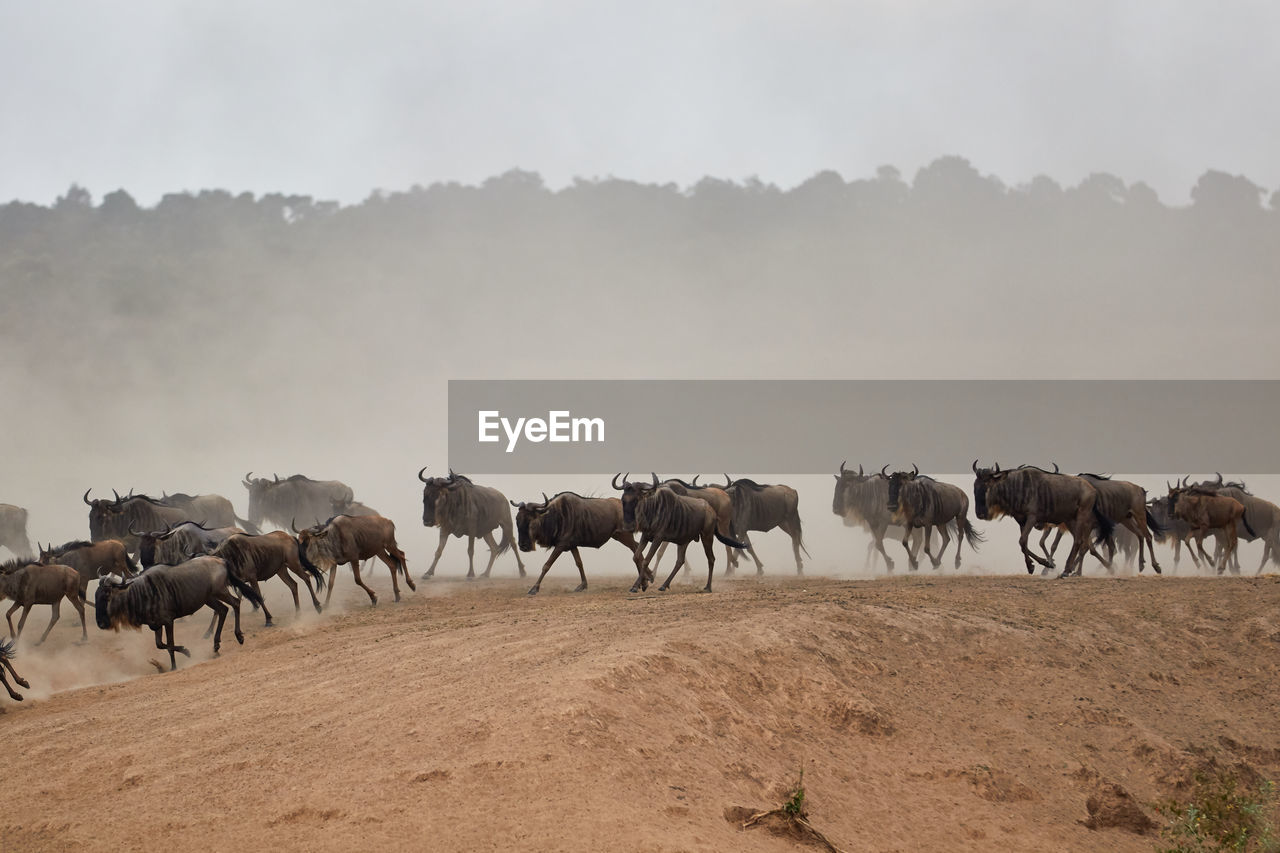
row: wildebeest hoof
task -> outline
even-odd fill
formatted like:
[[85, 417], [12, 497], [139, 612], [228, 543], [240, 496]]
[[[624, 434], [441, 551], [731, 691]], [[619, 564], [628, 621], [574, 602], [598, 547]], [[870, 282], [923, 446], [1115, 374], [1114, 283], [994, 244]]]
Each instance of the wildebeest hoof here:
[[587, 588], [587, 583], [582, 583], [572, 591], [577, 592], [585, 591]]
[[[530, 596], [536, 595], [539, 591], [539, 586], [535, 585], [535, 586], [529, 589], [527, 594]], [[633, 592], [635, 591], [634, 586], [631, 591]]]
[[396, 593], [394, 597], [394, 601], [397, 602], [397, 603], [401, 601], [401, 597], [399, 593]]
[[264, 625], [265, 628], [270, 628], [275, 627], [274, 623], [272, 621], [268, 620], [267, 620]]
[[428, 572], [421, 575], [421, 579], [428, 580], [432, 579], [432, 573]]
[[322, 613], [322, 607], [320, 604], [316, 603], [313, 605], [316, 613]]
[[30, 685], [26, 680], [21, 678], [15, 677], [16, 683], [21, 687], [29, 689]]
[[19, 702], [24, 701], [24, 697], [19, 694], [11, 694], [11, 698], [15, 701]]
[[243, 645], [244, 641], [244, 636], [242, 632], [236, 631], [234, 635], [238, 643], [239, 644]]
[[416, 586], [412, 580], [406, 575], [405, 579], [410, 589], [416, 591]]

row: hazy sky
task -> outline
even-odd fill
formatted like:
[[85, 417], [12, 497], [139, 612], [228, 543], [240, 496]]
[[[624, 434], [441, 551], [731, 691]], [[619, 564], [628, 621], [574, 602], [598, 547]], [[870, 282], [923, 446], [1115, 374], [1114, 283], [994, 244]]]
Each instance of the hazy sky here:
[[881, 163], [898, 166], [907, 178], [936, 157], [955, 153], [1013, 185], [1042, 173], [1070, 186], [1096, 170], [1151, 184], [1167, 203], [1184, 204], [1197, 177], [1209, 168], [1244, 175], [1271, 191], [1280, 186], [1280, 111], [1273, 108], [1274, 82], [1280, 78], [1280, 5], [1269, 2], [958, 2], [789, 0], [704, 2], [375, 2], [341, 6], [299, 1], [136, 0], [126, 4], [0, 0], [0, 198], [49, 203], [75, 181], [100, 196], [121, 186], [148, 205], [166, 192], [214, 188], [260, 193], [280, 191], [356, 203], [372, 191], [452, 180], [473, 184], [515, 167], [540, 172], [552, 187], [595, 176], [687, 185], [706, 175], [739, 180], [752, 175], [787, 188], [826, 168], [852, 178], [871, 176]]

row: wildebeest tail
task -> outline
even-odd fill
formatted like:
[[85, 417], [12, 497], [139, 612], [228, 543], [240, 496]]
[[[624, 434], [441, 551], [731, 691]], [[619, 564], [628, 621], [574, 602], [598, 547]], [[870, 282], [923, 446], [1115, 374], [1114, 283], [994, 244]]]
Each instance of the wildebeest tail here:
[[1153, 537], [1162, 542], [1161, 538], [1167, 533], [1168, 529], [1155, 518], [1148, 508], [1146, 511], [1146, 522], [1149, 530]]
[[258, 593], [254, 591], [252, 587], [233, 572], [228, 569], [227, 574], [228, 581], [240, 594], [240, 595], [259, 607], [263, 606], [263, 601]]
[[1113, 521], [1106, 516], [1099, 507], [1095, 505], [1093, 509], [1098, 536], [1096, 538], [1094, 544], [1112, 542], [1112, 548], [1114, 548], [1113, 536], [1114, 536], [1115, 525]]
[[1257, 538], [1259, 536], [1248, 521], [1247, 512], [1247, 508], [1241, 518], [1243, 525], [1250, 536]]
[[510, 525], [504, 524], [502, 527], [502, 537], [497, 546], [495, 553], [499, 556], [509, 550], [512, 546], [511, 529]]
[[722, 543], [733, 548], [744, 549], [748, 548], [747, 544], [733, 540], [721, 534], [717, 531], [715, 534], [716, 539]]
[[974, 528], [966, 515], [958, 518], [957, 524], [959, 533], [965, 540], [976, 553], [978, 544], [985, 542], [985, 536], [979, 532]]
[[300, 561], [307, 572], [315, 580], [318, 591], [323, 591], [325, 587], [325, 583], [324, 574], [313, 564], [302, 558], [300, 552]]
[[298, 551], [300, 562], [306, 570], [314, 575], [322, 572], [308, 557], [306, 553], [306, 549], [303, 543], [299, 542]]
[[12, 660], [15, 656], [15, 645], [13, 641], [0, 640], [0, 660]]

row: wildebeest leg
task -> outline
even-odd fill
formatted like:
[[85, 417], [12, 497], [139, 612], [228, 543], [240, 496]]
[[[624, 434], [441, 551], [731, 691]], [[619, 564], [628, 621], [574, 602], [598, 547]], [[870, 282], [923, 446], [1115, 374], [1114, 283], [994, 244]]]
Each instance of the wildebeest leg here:
[[539, 592], [541, 582], [549, 571], [551, 567], [558, 558], [564, 551], [562, 547], [558, 545], [554, 547], [550, 556], [542, 568], [541, 572], [536, 582], [528, 591], [528, 595], [535, 595]]
[[[637, 570], [637, 580], [630, 589], [631, 593], [646, 590], [648, 586], [648, 580], [644, 566], [643, 549], [649, 541], [647, 534], [643, 534], [639, 543], [632, 546], [632, 558]], [[614, 538], [624, 541], [616, 533]], [[628, 531], [627, 536], [632, 536]]]
[[20, 618], [17, 629], [17, 633], [14, 638], [15, 639], [20, 638], [26, 621], [33, 605], [31, 604], [25, 604], [23, 608], [23, 612]]
[[469, 535], [467, 551], [469, 563], [469, 569], [465, 579], [472, 580], [475, 578], [474, 567], [474, 557], [475, 537]]
[[184, 646], [175, 645], [174, 640], [174, 629], [172, 621], [163, 624], [167, 637], [167, 642], [162, 642], [161, 637], [161, 628], [155, 628], [155, 632], [156, 648], [168, 651], [171, 659], [171, 671], [176, 670], [176, 663], [175, 652], [180, 653], [189, 658], [191, 656], [189, 650]]
[[305, 585], [312, 600], [316, 612], [321, 612], [322, 608], [313, 588], [309, 574], [300, 566], [296, 567], [289, 565], [288, 570], [298, 575]]
[[11, 618], [13, 613], [22, 606], [20, 602], [15, 601], [9, 610], [7, 611], [6, 616], [10, 632], [10, 636], [16, 639], [16, 634]]
[[[941, 544], [937, 554], [933, 555], [929, 553], [928, 540], [925, 541], [925, 552], [930, 556], [934, 569], [940, 568], [945, 551], [950, 543], [950, 538], [949, 524], [944, 524], [937, 527], [941, 540]], [[959, 556], [959, 547], [961, 540], [957, 537], [957, 564]]]
[[763, 566], [756, 553], [749, 537], [749, 533], [746, 530], [742, 531], [740, 541], [747, 545], [747, 552], [754, 562], [757, 569], [757, 575], [760, 576], [764, 575]]
[[354, 580], [356, 584], [365, 590], [369, 597], [373, 606], [377, 605], [377, 597], [374, 591], [370, 588], [362, 581], [360, 573], [360, 561], [357, 559], [350, 562], [353, 573]]
[[[5, 669], [11, 674], [18, 685], [24, 688], [30, 688], [30, 684], [27, 681], [17, 674], [10, 660], [6, 658], [0, 658], [0, 677]], [[20, 701], [22, 697], [13, 697]], [[12, 690], [10, 690], [11, 697], [13, 695]]]
[[[261, 593], [258, 580], [254, 579], [249, 583], [258, 597], [263, 599], [262, 609], [265, 617], [265, 627], [273, 627], [273, 618], [266, 606], [265, 601]], [[295, 612], [300, 610], [296, 584], [288, 576], [286, 572], [280, 572], [279, 577], [285, 581], [291, 589], [295, 603]]]
[[1255, 575], [1261, 575], [1269, 556], [1273, 556], [1275, 552], [1275, 548], [1272, 536], [1268, 536], [1264, 541], [1264, 548], [1261, 561]]
[[[61, 598], [57, 601], [53, 602], [51, 619], [40, 639], [33, 645], [38, 646], [44, 642], [55, 623], [58, 621], [60, 614], [60, 608]], [[22, 629], [22, 622], [25, 622], [26, 614], [24, 613], [23, 619], [19, 626], [20, 633]]]
[[666, 580], [659, 589], [660, 592], [668, 589], [670, 584], [681, 567], [685, 562], [688, 543], [684, 542], [677, 545], [678, 550], [676, 563], [672, 571]]
[[708, 593], [712, 591], [712, 578], [714, 567], [714, 554], [713, 550], [714, 544], [714, 535], [708, 534], [703, 537], [704, 550], [708, 563], [708, 576], [707, 583], [703, 591]]
[[875, 547], [875, 542], [873, 538], [868, 544], [864, 558], [864, 566], [869, 570], [874, 570], [874, 559], [876, 554]]
[[[295, 614], [300, 612], [300, 601], [297, 584], [289, 575], [288, 571], [283, 565], [276, 575], [288, 586], [295, 605]], [[261, 596], [256, 580], [253, 585], [255, 590]], [[270, 622], [270, 615], [267, 614], [268, 625]]]
[[449, 535], [442, 529], [439, 535], [438, 546], [436, 550], [431, 564], [428, 570], [422, 575], [423, 579], [429, 579], [433, 576], [438, 562], [445, 547]]
[[871, 531], [873, 539], [873, 544], [885, 561], [886, 566], [886, 570], [889, 574], [893, 572], [894, 562], [885, 549], [884, 544], [884, 539], [887, 529], [887, 525], [882, 525], [877, 527], [873, 527]]
[[659, 546], [652, 567], [655, 571], [660, 565], [668, 543], [662, 542]]
[[[234, 617], [234, 634], [235, 638], [239, 644], [243, 645], [244, 640], [244, 636], [241, 629], [240, 612], [240, 599], [232, 595], [225, 591], [218, 595], [218, 599], [232, 610]], [[218, 629], [220, 635], [221, 624]]]
[[1047, 561], [1032, 553], [1028, 547], [1028, 540], [1030, 533], [1036, 526], [1034, 516], [1028, 516], [1021, 526], [1019, 541], [1019, 546], [1023, 555], [1028, 574], [1034, 574], [1033, 560], [1048, 568], [1053, 568], [1054, 564], [1051, 559]]
[[228, 609], [227, 605], [220, 601], [220, 596], [216, 595], [205, 602], [207, 606], [214, 610], [215, 615], [217, 622], [216, 630], [214, 635], [213, 652], [214, 657], [220, 656], [220, 639]]
[[82, 644], [87, 643], [87, 631], [85, 617], [84, 604], [78, 596], [78, 591], [67, 596], [76, 610], [80, 618], [82, 630], [82, 635], [81, 640], [76, 644]]
[[580, 574], [581, 582], [579, 586], [573, 592], [578, 592], [586, 590], [588, 585], [582, 560], [580, 554], [579, 549], [576, 547], [572, 549], [572, 555], [578, 570]]
[[327, 610], [332, 594], [336, 580], [338, 565], [336, 562], [330, 570], [328, 585], [324, 606]]
[[[400, 565], [399, 560], [385, 549], [375, 553], [379, 559], [388, 566], [391, 575], [393, 587], [394, 600], [398, 602], [401, 600], [401, 596], [398, 584], [397, 569]], [[405, 576], [407, 582], [413, 589], [413, 582], [409, 579], [406, 570]]]
[[484, 539], [489, 548], [490, 555], [488, 563], [482, 575], [483, 578], [489, 578], [492, 567], [497, 557], [497, 544], [493, 537], [492, 532], [484, 534]]
[[9, 695], [14, 701], [24, 701], [24, 697], [14, 691], [12, 687], [9, 683], [4, 671], [4, 667], [0, 665], [0, 683], [2, 683]]
[[[527, 573], [520, 556], [519, 548], [513, 543], [510, 548], [516, 560], [520, 578], [526, 577]], [[515, 539], [512, 535], [512, 530], [509, 524], [509, 518], [508, 522], [502, 524], [502, 529], [506, 540], [514, 543]], [[495, 544], [490, 546], [496, 548]]]
[[905, 550], [909, 561], [909, 570], [915, 572], [918, 568], [917, 560], [910, 543], [913, 530], [911, 527], [905, 527], [903, 537], [901, 543]]
[[803, 574], [803, 563], [801, 559], [801, 531], [797, 529], [788, 521], [779, 525], [779, 529], [786, 533], [792, 539], [793, 553], [796, 561], [797, 573], [799, 575]]

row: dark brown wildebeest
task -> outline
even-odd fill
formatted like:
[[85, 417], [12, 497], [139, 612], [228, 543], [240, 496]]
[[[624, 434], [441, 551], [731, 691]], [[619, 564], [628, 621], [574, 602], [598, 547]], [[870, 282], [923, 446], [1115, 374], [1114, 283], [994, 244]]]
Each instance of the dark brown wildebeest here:
[[397, 570], [403, 573], [410, 590], [415, 590], [416, 586], [408, 574], [406, 557], [396, 544], [394, 523], [389, 519], [379, 516], [340, 516], [298, 532], [298, 552], [301, 563], [308, 571], [329, 569], [329, 588], [326, 594], [325, 607], [329, 604], [335, 583], [338, 566], [343, 563], [350, 563], [356, 584], [366, 591], [373, 606], [377, 604], [377, 594], [362, 581], [360, 573], [360, 561], [377, 556], [391, 571], [395, 600], [400, 602], [401, 598], [397, 577]]
[[581, 583], [574, 591], [583, 591], [588, 587], [579, 548], [599, 548], [612, 539], [629, 548], [634, 563], [637, 545], [633, 533], [624, 528], [621, 501], [616, 498], [587, 498], [572, 492], [561, 492], [549, 500], [544, 493], [542, 504], [535, 502], [510, 503], [517, 509], [516, 526], [520, 551], [531, 552], [539, 545], [553, 550], [528, 595], [537, 595], [542, 581], [558, 557], [567, 550], [571, 553], [581, 577]]
[[[749, 531], [767, 532], [777, 527], [790, 536], [798, 574], [803, 574], [803, 563], [800, 556], [802, 549], [806, 556], [810, 556], [804, 546], [801, 522], [798, 512], [798, 494], [794, 488], [783, 484], [772, 485], [760, 484], [745, 478], [734, 480], [725, 474], [726, 483], [721, 488], [730, 496], [733, 508], [732, 535], [741, 539], [756, 566], [758, 575], [763, 575], [763, 567], [751, 544]], [[738, 554], [730, 554], [730, 566], [736, 566]]]
[[972, 468], [976, 476], [974, 485], [975, 513], [979, 519], [990, 521], [1006, 515], [1017, 521], [1020, 527], [1019, 545], [1029, 574], [1034, 573], [1033, 560], [1052, 569], [1054, 562], [1032, 553], [1028, 547], [1028, 534], [1042, 524], [1067, 524], [1073, 537], [1073, 545], [1060, 578], [1078, 574], [1084, 557], [1092, 543], [1094, 530], [1099, 532], [1099, 541], [1104, 541], [1112, 535], [1115, 525], [1096, 508], [1097, 493], [1092, 485], [1079, 477], [1054, 473], [1032, 466], [1003, 470], [997, 464], [991, 469], [979, 469], [975, 459]]
[[[868, 545], [865, 561], [866, 568], [873, 568], [872, 560], [877, 552], [885, 559], [887, 572], [893, 572], [894, 563], [884, 548], [884, 538], [891, 531], [904, 529], [892, 522], [892, 514], [888, 508], [888, 481], [876, 473], [866, 474], [860, 464], [857, 472], [848, 469], [842, 460], [838, 474], [833, 475], [836, 480], [832, 508], [833, 514], [840, 516], [846, 526], [861, 526], [871, 534], [872, 540]], [[921, 529], [914, 532], [918, 541], [924, 533]], [[913, 546], [918, 552], [919, 544]]]
[[120, 540], [131, 551], [138, 551], [138, 537], [129, 530], [134, 529], [144, 531], [162, 530], [185, 521], [201, 521], [189, 517], [184, 509], [167, 506], [145, 495], [130, 495], [122, 498], [115, 491], [116, 500], [97, 499], [90, 501], [88, 496], [91, 490], [86, 490], [82, 499], [90, 508], [89, 518], [90, 538], [95, 542], [110, 539]]
[[1174, 517], [1184, 520], [1190, 528], [1198, 550], [1207, 563], [1213, 562], [1203, 548], [1203, 539], [1210, 529], [1222, 530], [1224, 547], [1218, 560], [1217, 571], [1220, 576], [1227, 567], [1236, 550], [1238, 542], [1237, 524], [1242, 523], [1246, 531], [1252, 535], [1257, 536], [1247, 516], [1244, 504], [1234, 498], [1194, 486], [1181, 485], [1176, 487], [1168, 484], [1169, 510]]
[[[1158, 575], [1161, 571], [1154, 550], [1154, 541], [1163, 531], [1160, 520], [1148, 511], [1145, 489], [1131, 482], [1111, 479], [1109, 475], [1082, 473], [1077, 475], [1090, 483], [1098, 493], [1097, 506], [1101, 512], [1109, 518], [1118, 530], [1128, 531], [1151, 555], [1152, 567]], [[1117, 542], [1113, 538], [1106, 543], [1111, 559], [1100, 559], [1109, 572], [1115, 573], [1111, 563], [1114, 558]], [[1053, 544], [1046, 552], [1052, 558], [1065, 531], [1059, 524]], [[1139, 573], [1145, 568], [1144, 550], [1138, 547]], [[1052, 528], [1045, 530], [1040, 546], [1044, 549], [1044, 542]]]
[[[191, 657], [188, 648], [174, 644], [174, 621], [208, 606], [214, 611], [217, 624], [213, 647], [214, 655], [220, 655], [220, 638], [228, 608], [234, 612], [234, 634], [238, 643], [243, 644], [244, 639], [240, 624], [240, 599], [230, 593], [231, 587], [253, 603], [261, 606], [263, 602], [252, 588], [229, 572], [223, 560], [206, 555], [175, 565], [157, 565], [128, 580], [103, 572], [95, 594], [96, 622], [101, 630], [119, 630], [122, 626], [139, 629], [145, 626], [154, 631], [156, 648], [168, 650], [173, 671], [176, 667], [175, 652]], [[165, 641], [161, 637], [162, 628], [166, 635]]]
[[[622, 490], [623, 524], [629, 530], [638, 530], [642, 535], [634, 555], [637, 566], [638, 579], [632, 591], [647, 589], [651, 576], [649, 565], [660, 542], [674, 542], [678, 547], [676, 564], [659, 591], [666, 590], [683, 564], [688, 544], [701, 538], [708, 561], [708, 579], [704, 591], [711, 592], [714, 565], [713, 539], [734, 547], [746, 547], [730, 538], [728, 525], [718, 516], [714, 508], [704, 500], [678, 494], [669, 487], [654, 483], [630, 482], [624, 477]], [[651, 545], [648, 553], [641, 559], [641, 553], [646, 545]]]
[[138, 564], [130, 557], [122, 542], [114, 539], [107, 539], [92, 543], [83, 540], [68, 542], [56, 547], [40, 547], [38, 562], [45, 564], [59, 564], [71, 566], [76, 569], [80, 576], [79, 596], [87, 601], [87, 587], [89, 582], [97, 579], [99, 570], [104, 568], [113, 573], [129, 578], [140, 570]]
[[[1251, 494], [1243, 482], [1235, 481], [1224, 482], [1222, 473], [1216, 473], [1216, 481], [1204, 481], [1195, 485], [1220, 495], [1231, 497], [1241, 502], [1245, 508], [1245, 514], [1256, 536], [1246, 529], [1242, 520], [1237, 526], [1237, 538], [1248, 542], [1260, 537], [1264, 543], [1263, 553], [1256, 575], [1261, 573], [1269, 558], [1280, 566], [1280, 506]], [[1233, 570], [1239, 571], [1238, 548], [1233, 560]], [[1216, 548], [1222, 548], [1222, 537], [1217, 537]]]
[[[675, 478], [661, 481], [661, 485], [666, 485], [678, 494], [701, 499], [710, 504], [717, 514], [719, 528], [723, 520], [732, 528], [733, 510], [732, 498], [722, 488], [712, 485], [698, 485], [696, 475], [691, 483]], [[726, 545], [726, 565], [725, 574], [732, 574], [736, 563], [736, 556], [733, 548]], [[650, 568], [654, 572], [660, 564], [669, 543], [664, 542], [660, 545]], [[613, 488], [621, 490], [614, 476]], [[657, 474], [651, 474], [656, 483]], [[688, 573], [689, 567], [687, 563], [684, 568]], [[639, 485], [644, 488], [644, 484]]]
[[200, 523], [207, 528], [238, 527], [253, 535], [260, 532], [256, 526], [237, 516], [230, 500], [218, 494], [190, 495], [182, 493], [168, 494], [163, 492], [159, 502], [165, 505], [185, 510], [189, 518], [200, 519]]
[[[902, 543], [907, 553], [911, 570], [918, 570], [918, 552], [913, 550], [909, 543], [911, 531], [923, 530], [924, 551], [935, 569], [941, 567], [942, 557], [950, 541], [949, 528], [956, 528], [956, 542], [955, 569], [961, 566], [961, 544], [966, 541], [975, 552], [979, 543], [985, 540], [974, 530], [967, 517], [970, 502], [964, 491], [958, 487], [919, 474], [918, 467], [913, 465], [913, 472], [897, 471], [887, 477], [889, 483], [888, 506], [895, 522], [904, 528]], [[937, 556], [931, 553], [929, 547], [930, 532], [933, 528], [939, 531], [941, 543]], [[885, 476], [886, 465], [879, 475]]]
[[210, 529], [195, 522], [182, 522], [170, 528], [144, 533], [131, 528], [130, 533], [137, 538], [139, 560], [144, 569], [156, 564], [175, 565], [193, 557], [212, 553], [220, 544], [232, 535], [245, 534], [245, 530], [238, 527], [226, 527]]
[[349, 502], [353, 500], [353, 489], [339, 481], [316, 481], [299, 474], [282, 480], [275, 474], [271, 480], [264, 478], [253, 479], [250, 471], [242, 481], [249, 494], [248, 521], [259, 528], [266, 520], [281, 528], [300, 522], [307, 526], [322, 524], [332, 516], [331, 509], [334, 501]]
[[17, 674], [11, 662], [15, 654], [15, 646], [13, 642], [0, 640], [0, 679], [11, 698], [15, 701], [23, 701], [24, 697], [16, 692], [9, 683], [5, 670], [11, 675], [18, 686], [29, 689], [30, 685], [27, 681]]
[[[1161, 527], [1161, 532], [1153, 532], [1154, 540], [1161, 543], [1169, 542], [1172, 546], [1174, 554], [1174, 572], [1176, 573], [1180, 560], [1181, 549], [1184, 544], [1197, 570], [1202, 566], [1195, 552], [1191, 528], [1185, 521], [1172, 515], [1169, 509], [1169, 500], [1167, 495], [1150, 500], [1147, 504], [1147, 509]], [[1221, 542], [1221, 531], [1214, 531], [1215, 539]]]
[[[451, 470], [448, 477], [425, 478], [425, 465], [418, 473], [418, 479], [424, 483], [423, 500], [423, 525], [439, 527], [439, 541], [431, 565], [422, 578], [432, 577], [449, 536], [466, 537], [468, 541], [469, 579], [475, 578], [474, 557], [475, 538], [483, 538], [490, 548], [489, 562], [481, 576], [487, 579], [498, 555], [511, 549], [513, 542], [511, 513], [506, 496], [496, 489], [476, 485], [468, 478]], [[527, 576], [518, 550], [513, 550], [521, 577]], [[502, 541], [495, 543], [491, 532], [499, 526], [502, 530]]]
[[[31, 609], [35, 605], [52, 605], [52, 618], [36, 645], [42, 644], [60, 617], [60, 605], [63, 598], [69, 600], [80, 616], [82, 629], [81, 643], [87, 642], [83, 602], [79, 593], [79, 573], [70, 566], [51, 564], [47, 565], [16, 560], [0, 565], [0, 601], [7, 597], [15, 602], [6, 614], [11, 636], [16, 639], [20, 636]], [[15, 632], [11, 616], [19, 607], [24, 609]]]
[[[323, 610], [310, 582], [313, 577], [318, 587], [324, 589], [324, 575], [316, 568], [304, 569], [300, 560], [297, 540], [283, 530], [259, 535], [235, 534], [222, 541], [212, 554], [223, 559], [231, 573], [247, 583], [261, 596], [259, 582], [278, 576], [289, 589], [295, 605], [295, 612], [300, 612], [300, 601], [296, 582], [288, 575], [291, 571], [303, 581], [312, 599], [316, 612]], [[264, 603], [263, 608], [267, 628], [273, 625], [272, 617]]]
[[25, 508], [5, 503], [0, 503], [0, 546], [6, 547], [15, 554], [18, 558], [25, 559], [31, 556], [32, 552], [26, 529], [28, 517], [28, 512]]

